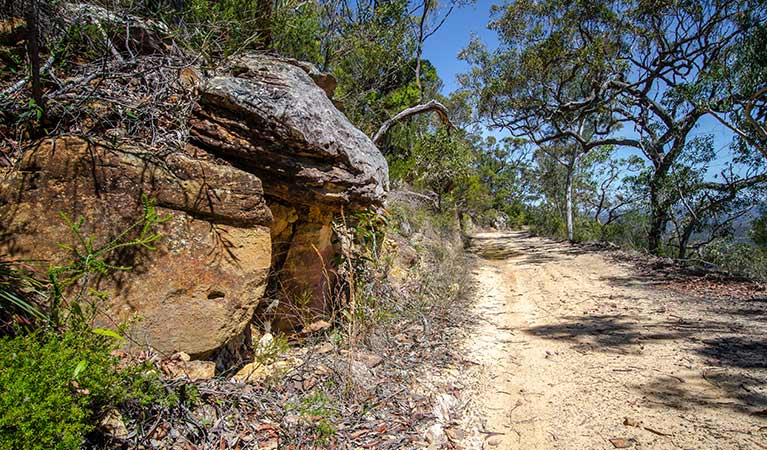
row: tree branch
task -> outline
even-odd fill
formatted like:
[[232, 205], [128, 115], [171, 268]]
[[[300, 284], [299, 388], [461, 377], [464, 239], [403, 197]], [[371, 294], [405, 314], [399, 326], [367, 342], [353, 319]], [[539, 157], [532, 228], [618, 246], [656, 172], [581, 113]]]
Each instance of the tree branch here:
[[[25, 77], [4, 91], [0, 93], [0, 98], [4, 97], [8, 97], [21, 89], [30, 81], [31, 77]], [[40, 73], [44, 74], [50, 70], [55, 60], [54, 55], [51, 55], [46, 61], [44, 65], [40, 69]]]
[[408, 108], [400, 112], [390, 119], [384, 122], [371, 140], [377, 145], [381, 139], [395, 123], [402, 121], [412, 116], [422, 114], [428, 112], [436, 112], [443, 124], [449, 129], [454, 129], [455, 127], [450, 120], [448, 116], [448, 109], [442, 104], [434, 99], [429, 102]]

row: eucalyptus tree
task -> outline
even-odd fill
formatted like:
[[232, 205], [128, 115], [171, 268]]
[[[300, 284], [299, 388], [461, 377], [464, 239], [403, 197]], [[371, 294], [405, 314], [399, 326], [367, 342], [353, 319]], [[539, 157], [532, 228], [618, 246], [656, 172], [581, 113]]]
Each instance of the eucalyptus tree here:
[[[600, 15], [610, 13], [597, 2], [579, 2], [572, 5], [558, 2], [512, 2], [502, 8], [494, 7], [493, 14], [498, 18], [488, 26], [497, 32], [499, 40], [498, 48], [490, 51], [475, 38], [460, 56], [474, 66], [469, 75], [463, 78], [464, 88], [477, 93], [478, 114], [492, 128], [504, 129], [514, 136], [527, 138], [565, 169], [565, 195], [567, 231], [568, 239], [574, 240], [574, 221], [573, 190], [575, 174], [585, 154], [600, 146], [626, 144], [627, 138], [615, 136], [614, 131], [621, 123], [609, 111], [601, 97], [604, 84], [615, 74], [625, 70], [616, 61], [618, 37], [607, 21], [599, 19]], [[584, 22], [583, 17], [596, 17]]]
[[667, 238], [668, 247], [676, 249], [677, 257], [683, 259], [688, 257], [690, 251], [699, 251], [716, 240], [731, 237], [734, 233], [733, 226], [737, 221], [751, 212], [767, 194], [767, 163], [758, 155], [752, 154], [750, 160], [741, 155], [736, 155], [737, 164], [732, 161], [726, 162], [724, 167], [718, 171], [713, 179], [707, 179], [706, 174], [710, 172], [709, 166], [716, 162], [714, 158], [715, 154], [711, 136], [698, 136], [691, 141], [688, 149], [672, 167], [668, 180], [676, 192], [677, 200], [669, 212], [671, 232]]
[[[719, 72], [737, 52], [737, 45], [750, 30], [765, 19], [764, 7], [758, 2], [746, 0], [707, 0], [696, 2], [671, 0], [656, 2], [611, 2], [610, 9], [614, 12], [616, 29], [620, 30], [621, 48], [620, 59], [628, 68], [618, 77], [610, 79], [605, 85], [604, 96], [621, 99], [612, 110], [619, 120], [630, 122], [640, 138], [638, 147], [652, 165], [648, 178], [650, 218], [648, 246], [653, 253], [660, 252], [663, 235], [670, 221], [673, 208], [680, 200], [680, 192], [671, 177], [672, 170], [690, 149], [691, 135], [704, 116], [729, 108], [743, 94], [721, 78]], [[723, 183], [711, 183], [710, 188], [727, 189], [725, 185], [740, 186], [736, 178]]]
[[[523, 131], [555, 128], [545, 135], [551, 139], [568, 137], [585, 147], [607, 143], [632, 147], [646, 156], [651, 166], [646, 177], [650, 215], [648, 246], [653, 253], [661, 252], [662, 237], [670, 222], [672, 210], [681, 198], [671, 177], [672, 169], [685, 153], [694, 130], [704, 116], [717, 114], [720, 118], [732, 111], [755, 91], [745, 84], [730, 83], [721, 71], [738, 56], [739, 46], [766, 20], [764, 1], [740, 0], [706, 0], [693, 2], [685, 0], [599, 0], [568, 2], [557, 0], [512, 2], [497, 10], [498, 19], [490, 25], [499, 31], [501, 46], [495, 54], [473, 59], [475, 76], [480, 86], [502, 100], [485, 106], [485, 114], [492, 124]], [[607, 126], [595, 128], [596, 139], [586, 140], [571, 129], [555, 123], [562, 117], [594, 117], [594, 113], [603, 116]], [[719, 183], [708, 181], [707, 188], [726, 189], [744, 185], [735, 179]], [[489, 62], [501, 66], [486, 76], [478, 76], [478, 70], [490, 67]], [[579, 89], [559, 89], [566, 80], [570, 86], [574, 79], [580, 82]], [[745, 140], [744, 151], [752, 151], [754, 147]], [[629, 130], [623, 134], [617, 131], [619, 123]], [[520, 76], [534, 79], [519, 84]], [[758, 74], [756, 84], [764, 83]]]

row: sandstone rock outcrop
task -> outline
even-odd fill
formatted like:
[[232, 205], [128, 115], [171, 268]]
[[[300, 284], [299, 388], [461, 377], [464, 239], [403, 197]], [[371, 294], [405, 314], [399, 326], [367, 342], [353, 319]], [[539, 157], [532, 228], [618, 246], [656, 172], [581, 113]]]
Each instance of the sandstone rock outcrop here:
[[385, 159], [369, 138], [351, 124], [329, 99], [335, 84], [306, 64], [259, 54], [250, 54], [232, 60], [229, 65], [201, 86], [200, 106], [190, 121], [192, 147], [222, 158], [256, 175], [263, 181], [265, 194], [275, 218], [272, 228], [273, 250], [273, 268], [272, 293], [283, 301], [282, 314], [290, 316], [308, 304], [310, 313], [319, 314], [325, 309], [325, 298], [332, 280], [330, 264], [334, 256], [331, 221], [340, 208], [352, 209], [382, 204], [388, 185], [388, 169]]
[[85, 217], [82, 232], [86, 237], [93, 233], [100, 245], [115, 237], [141, 217], [141, 194], [156, 199], [159, 213], [174, 217], [161, 226], [162, 239], [157, 242], [158, 251], [146, 252], [129, 249], [116, 255], [115, 263], [134, 268], [97, 281], [97, 287], [111, 295], [99, 318], [104, 325], [123, 323], [136, 314], [142, 319], [131, 329], [133, 338], [168, 353], [181, 350], [195, 357], [206, 356], [246, 328], [265, 289], [271, 258], [271, 245], [268, 227], [272, 219], [263, 197], [260, 180], [253, 175], [230, 166], [192, 158], [179, 153], [160, 158], [139, 148], [112, 149], [71, 135], [45, 141], [26, 152], [16, 169], [0, 183], [0, 224], [6, 233], [0, 239], [0, 253], [32, 262], [44, 271], [51, 264], [62, 264], [72, 257], [59, 248], [59, 244], [73, 244], [77, 238], [58, 214], [63, 212], [73, 219]]
[[[137, 144], [113, 148], [102, 141], [63, 136], [38, 142], [0, 182], [0, 253], [17, 259], [32, 260], [43, 270], [68, 258], [58, 245], [72, 243], [75, 237], [59, 215], [61, 211], [73, 218], [84, 217], [83, 235], [94, 233], [101, 243], [113, 238], [141, 217], [142, 195], [155, 199], [159, 212], [174, 218], [161, 226], [157, 252], [125, 250], [114, 261], [134, 268], [96, 280], [98, 288], [110, 294], [100, 316], [101, 324], [113, 326], [138, 315], [142, 318], [131, 327], [132, 338], [168, 354], [183, 351], [195, 358], [236, 354], [247, 341], [247, 328], [264, 293], [280, 300], [280, 315], [287, 317], [299, 307], [319, 316], [325, 309], [335, 251], [331, 221], [340, 211], [382, 204], [388, 183], [386, 161], [369, 138], [351, 124], [330, 102], [335, 80], [304, 63], [254, 53], [235, 59], [212, 78], [195, 80], [201, 98], [190, 120], [190, 139], [186, 148], [166, 153]], [[290, 327], [295, 322], [283, 320]]]
[[356, 207], [382, 203], [388, 183], [388, 171], [385, 158], [367, 136], [351, 124], [302, 68], [277, 58], [256, 54], [251, 54], [234, 59], [220, 75], [207, 80], [201, 88], [201, 106], [191, 120], [193, 144], [258, 176], [263, 182], [266, 194], [289, 204], [298, 204], [338, 210], [341, 206]]

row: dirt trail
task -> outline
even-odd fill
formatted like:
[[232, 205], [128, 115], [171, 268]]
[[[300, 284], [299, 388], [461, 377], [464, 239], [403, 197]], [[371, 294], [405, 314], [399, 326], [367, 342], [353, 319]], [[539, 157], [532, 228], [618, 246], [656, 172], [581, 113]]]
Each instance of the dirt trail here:
[[656, 288], [654, 280], [638, 276], [630, 266], [613, 261], [604, 254], [585, 252], [576, 247], [515, 233], [480, 234], [471, 240], [476, 251], [484, 257], [475, 273], [479, 291], [474, 313], [480, 320], [462, 349], [467, 360], [475, 362], [465, 375], [471, 386], [462, 426], [468, 433], [461, 443], [463, 448], [534, 449], [691, 448], [700, 449], [767, 448], [767, 299], [744, 302], [696, 299]]

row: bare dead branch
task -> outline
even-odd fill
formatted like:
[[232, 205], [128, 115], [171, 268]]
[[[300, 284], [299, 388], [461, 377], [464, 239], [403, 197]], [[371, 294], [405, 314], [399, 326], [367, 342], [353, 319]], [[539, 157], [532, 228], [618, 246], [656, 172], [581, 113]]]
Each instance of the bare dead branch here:
[[[20, 90], [30, 81], [30, 77], [25, 77], [1, 93], [0, 92], [0, 97], [8, 97]], [[55, 59], [52, 54], [46, 61], [40, 70], [41, 75], [48, 72], [53, 65]]]
[[390, 119], [384, 122], [371, 140], [377, 145], [381, 139], [395, 123], [402, 121], [413, 116], [429, 112], [436, 112], [443, 123], [448, 129], [454, 129], [455, 127], [450, 120], [448, 116], [448, 109], [442, 104], [435, 100], [431, 100], [431, 101], [408, 108], [400, 112]]

